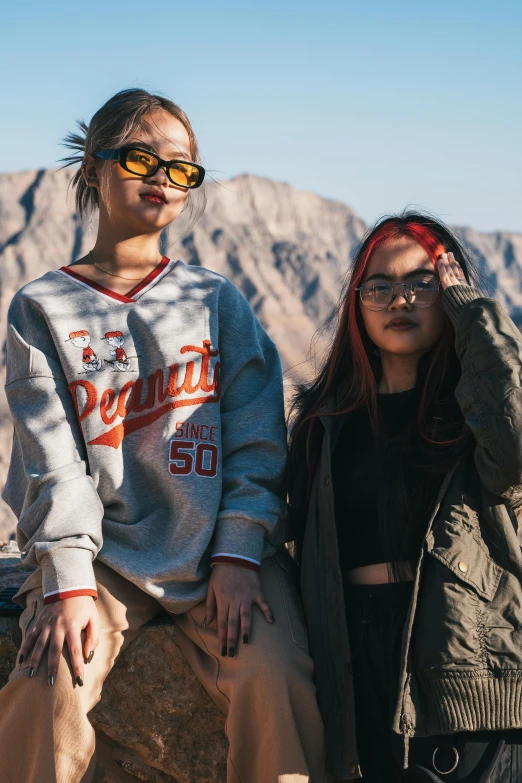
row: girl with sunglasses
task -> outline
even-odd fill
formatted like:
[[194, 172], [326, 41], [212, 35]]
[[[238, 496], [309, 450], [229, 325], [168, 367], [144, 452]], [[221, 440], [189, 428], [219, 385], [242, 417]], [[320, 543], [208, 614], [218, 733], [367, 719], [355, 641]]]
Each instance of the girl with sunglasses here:
[[227, 716], [229, 783], [270, 783], [325, 780], [322, 723], [316, 702], [311, 662], [281, 521], [286, 448], [281, 368], [277, 351], [237, 288], [218, 274], [163, 257], [159, 250], [160, 233], [192, 202], [204, 177], [195, 136], [186, 114], [173, 102], [138, 89], [115, 94], [67, 143], [75, 151], [66, 162], [81, 164], [73, 178], [79, 214], [98, 209], [99, 227], [95, 245], [86, 256], [25, 286], [14, 298], [9, 311], [6, 390], [15, 426], [13, 453], [4, 497], [18, 516], [18, 538], [24, 564], [35, 568], [18, 594], [23, 638], [18, 665], [0, 695], [1, 778], [12, 783], [88, 783], [94, 776], [94, 732], [87, 715], [99, 699], [105, 679], [118, 656], [152, 617], [165, 610], [174, 618], [176, 641], [210, 696]]
[[382, 220], [364, 237], [340, 301], [336, 331], [324, 366], [315, 381], [296, 395], [290, 457], [290, 514], [295, 536], [304, 608], [331, 764], [336, 777], [374, 783], [410, 781], [464, 781], [471, 783], [516, 783], [522, 775], [522, 561], [514, 509], [522, 504], [522, 338], [503, 308], [474, 288], [470, 260], [452, 233], [439, 222], [416, 212]]

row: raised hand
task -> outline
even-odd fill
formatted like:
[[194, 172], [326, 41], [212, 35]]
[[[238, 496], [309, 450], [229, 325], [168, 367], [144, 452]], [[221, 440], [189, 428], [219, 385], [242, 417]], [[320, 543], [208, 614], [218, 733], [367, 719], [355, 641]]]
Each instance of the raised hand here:
[[441, 284], [443, 289], [456, 285], [468, 285], [464, 272], [459, 264], [456, 260], [453, 253], [442, 253], [437, 262], [437, 267]]

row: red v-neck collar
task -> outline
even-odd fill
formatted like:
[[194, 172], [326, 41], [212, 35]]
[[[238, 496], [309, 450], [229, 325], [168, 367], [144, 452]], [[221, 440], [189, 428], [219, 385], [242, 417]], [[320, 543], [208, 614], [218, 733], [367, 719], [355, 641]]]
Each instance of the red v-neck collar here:
[[157, 282], [159, 277], [166, 272], [168, 267], [174, 263], [168, 257], [164, 256], [160, 262], [148, 275], [129, 291], [125, 294], [120, 294], [93, 281], [77, 272], [71, 266], [61, 267], [58, 271], [65, 274], [74, 279], [82, 285], [97, 292], [123, 303], [134, 303], [138, 295], [142, 293], [147, 289]]

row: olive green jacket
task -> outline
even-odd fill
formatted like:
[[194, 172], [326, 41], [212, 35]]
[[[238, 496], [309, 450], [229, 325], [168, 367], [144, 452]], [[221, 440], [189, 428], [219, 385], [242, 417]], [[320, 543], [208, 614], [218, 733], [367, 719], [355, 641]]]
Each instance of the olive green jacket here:
[[[470, 731], [522, 728], [522, 560], [514, 508], [522, 504], [522, 335], [500, 305], [469, 287], [453, 286], [443, 293], [444, 306], [455, 327], [457, 353], [463, 370], [455, 394], [476, 444], [472, 455], [461, 460], [445, 477], [426, 532], [415, 577], [414, 591], [404, 631], [400, 683], [392, 729], [404, 737], [406, 766], [409, 737]], [[314, 477], [301, 559], [301, 587], [311, 653], [315, 661], [318, 698], [325, 725], [329, 755], [334, 775], [345, 780], [361, 777], [357, 748], [352, 680], [349, 671], [350, 651], [337, 540], [331, 462], [340, 417], [327, 415], [335, 406], [335, 399], [324, 405], [324, 436], [321, 458]]]

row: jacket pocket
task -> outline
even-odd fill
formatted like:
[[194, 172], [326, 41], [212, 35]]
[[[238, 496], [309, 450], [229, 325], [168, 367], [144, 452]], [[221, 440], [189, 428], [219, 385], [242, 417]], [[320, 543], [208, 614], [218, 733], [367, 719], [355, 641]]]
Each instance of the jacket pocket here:
[[458, 580], [473, 589], [479, 596], [487, 601], [491, 601], [496, 593], [503, 571], [490, 557], [475, 539], [470, 531], [455, 522], [448, 522], [437, 527], [428, 535], [426, 543], [428, 553], [449, 569]]
[[487, 669], [490, 656], [488, 637], [492, 604], [504, 571], [489, 556], [473, 535], [471, 528], [462, 523], [441, 520], [426, 539], [427, 554], [425, 558], [414, 627], [414, 656], [416, 669], [423, 676], [436, 675], [437, 670], [460, 671], [475, 671]]

